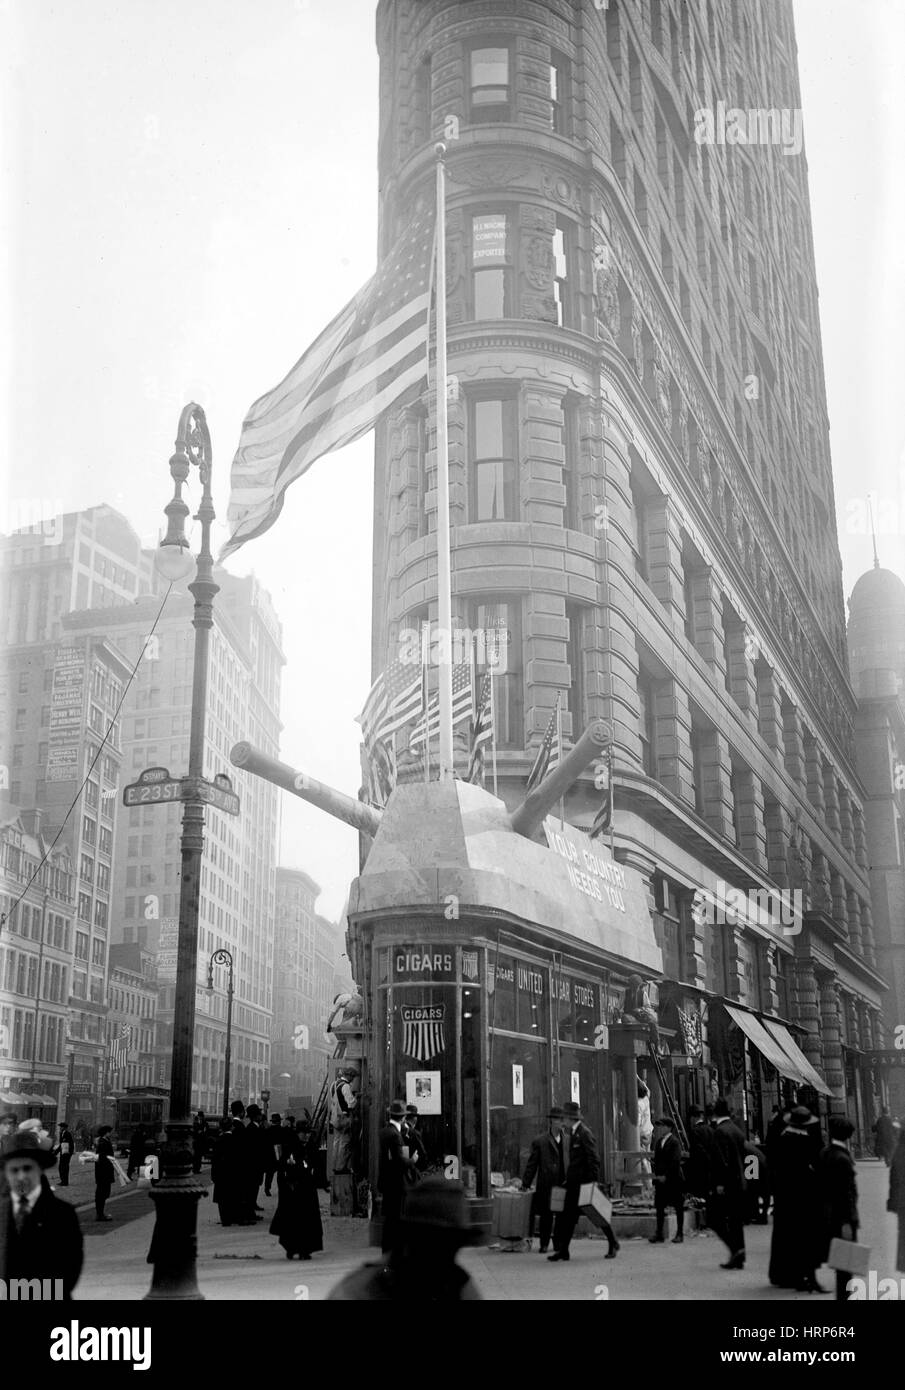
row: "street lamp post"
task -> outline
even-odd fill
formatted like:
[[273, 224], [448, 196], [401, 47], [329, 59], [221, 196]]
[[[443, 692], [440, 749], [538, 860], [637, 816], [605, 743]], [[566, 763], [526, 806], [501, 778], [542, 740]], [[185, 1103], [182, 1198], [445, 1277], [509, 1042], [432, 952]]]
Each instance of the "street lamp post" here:
[[211, 443], [203, 409], [192, 402], [182, 410], [170, 470], [175, 486], [174, 496], [165, 509], [169, 525], [156, 557], [159, 573], [171, 582], [188, 577], [194, 563], [184, 531], [189, 509], [181, 494], [193, 463], [199, 470], [203, 496], [196, 517], [201, 523], [201, 543], [194, 580], [188, 587], [194, 598], [193, 624], [195, 635], [188, 774], [185, 785], [181, 851], [182, 867], [173, 1032], [168, 1140], [163, 1153], [163, 1177], [151, 1193], [157, 1217], [147, 1261], [155, 1266], [148, 1300], [202, 1300], [197, 1284], [197, 1204], [207, 1189], [192, 1172], [191, 1123], [191, 1090], [194, 1035], [201, 868], [204, 840], [203, 760], [209, 657], [209, 637], [213, 622], [213, 598], [220, 588], [214, 581], [210, 534], [215, 515], [211, 491]]
[[228, 965], [226, 1037], [225, 1050], [224, 1082], [222, 1116], [225, 1121], [229, 1116], [229, 1095], [230, 1085], [232, 1009], [234, 990], [234, 962], [232, 954], [226, 949], [217, 949], [210, 957], [208, 977], [208, 990], [213, 991], [213, 969], [215, 964]]

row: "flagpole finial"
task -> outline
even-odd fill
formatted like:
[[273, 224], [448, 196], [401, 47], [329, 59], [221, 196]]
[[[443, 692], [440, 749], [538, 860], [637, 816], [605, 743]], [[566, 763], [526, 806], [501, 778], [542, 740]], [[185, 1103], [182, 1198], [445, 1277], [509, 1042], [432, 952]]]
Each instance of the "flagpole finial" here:
[[447, 145], [442, 141], [440, 141], [435, 144], [434, 151], [438, 162], [444, 162], [447, 151]]

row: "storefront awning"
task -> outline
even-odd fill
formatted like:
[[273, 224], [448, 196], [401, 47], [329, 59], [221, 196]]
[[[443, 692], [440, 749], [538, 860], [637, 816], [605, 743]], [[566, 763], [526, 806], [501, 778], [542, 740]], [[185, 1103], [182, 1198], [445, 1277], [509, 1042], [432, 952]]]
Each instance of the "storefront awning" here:
[[11, 1105], [24, 1105], [30, 1103], [25, 1095], [12, 1091], [0, 1092], [0, 1099], [3, 1103]]
[[764, 1019], [764, 1025], [795, 1066], [797, 1066], [803, 1075], [804, 1082], [809, 1085], [821, 1095], [832, 1096], [832, 1091], [798, 1046], [787, 1029], [783, 1025]]
[[781, 1047], [776, 1039], [762, 1022], [754, 1015], [725, 1003], [726, 1012], [763, 1056], [781, 1075], [799, 1084], [805, 1083], [806, 1078], [802, 1069], [794, 1063], [790, 1055]]

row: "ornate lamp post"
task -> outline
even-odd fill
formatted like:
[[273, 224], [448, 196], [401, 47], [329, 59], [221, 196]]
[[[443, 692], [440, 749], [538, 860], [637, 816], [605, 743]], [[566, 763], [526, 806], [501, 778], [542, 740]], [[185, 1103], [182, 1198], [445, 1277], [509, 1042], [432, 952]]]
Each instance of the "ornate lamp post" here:
[[203, 409], [192, 402], [181, 413], [174, 453], [169, 464], [175, 487], [174, 496], [164, 510], [168, 520], [168, 531], [155, 557], [159, 574], [172, 582], [188, 577], [194, 563], [184, 529], [190, 509], [181, 496], [192, 465], [197, 465], [203, 493], [197, 516], [201, 524], [201, 546], [194, 580], [188, 587], [194, 598], [193, 624], [195, 636], [188, 775], [181, 798], [184, 802], [181, 851], [182, 869], [174, 1014], [168, 1141], [163, 1154], [163, 1177], [150, 1194], [156, 1209], [156, 1224], [147, 1260], [155, 1266], [148, 1300], [202, 1300], [197, 1284], [197, 1204], [207, 1189], [192, 1172], [191, 1125], [191, 1093], [199, 923], [200, 886], [205, 806], [203, 764], [210, 631], [213, 624], [213, 599], [220, 587], [214, 582], [210, 532], [215, 515], [211, 491], [211, 443]]
[[222, 1115], [225, 1121], [229, 1116], [229, 1101], [231, 1058], [231, 1041], [232, 1009], [234, 990], [234, 962], [232, 954], [226, 949], [221, 948], [213, 952], [210, 958], [208, 976], [208, 991], [214, 991], [213, 969], [215, 964], [228, 966], [226, 1035], [225, 1048], [224, 1083]]

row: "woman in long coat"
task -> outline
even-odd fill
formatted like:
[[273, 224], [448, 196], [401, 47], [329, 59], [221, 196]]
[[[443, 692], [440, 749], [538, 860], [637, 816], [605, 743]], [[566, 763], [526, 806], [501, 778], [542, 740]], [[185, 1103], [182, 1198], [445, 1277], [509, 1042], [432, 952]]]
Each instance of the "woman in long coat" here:
[[297, 1255], [303, 1260], [310, 1260], [312, 1253], [323, 1250], [323, 1233], [318, 1194], [314, 1171], [306, 1151], [310, 1134], [310, 1124], [299, 1120], [295, 1136], [283, 1145], [282, 1164], [279, 1180], [279, 1202], [270, 1226], [270, 1233], [276, 1236], [290, 1261]]
[[817, 1179], [819, 1129], [817, 1120], [803, 1105], [792, 1110], [789, 1123], [776, 1142], [774, 1163], [771, 1169], [774, 1202], [773, 1225], [769, 1270], [770, 1284], [805, 1292], [823, 1292], [816, 1280], [816, 1271], [822, 1262], [825, 1254], [820, 1188]]
[[905, 1274], [905, 1125], [899, 1132], [898, 1143], [891, 1160], [889, 1193], [887, 1205], [887, 1210], [898, 1215], [898, 1243], [896, 1269]]

